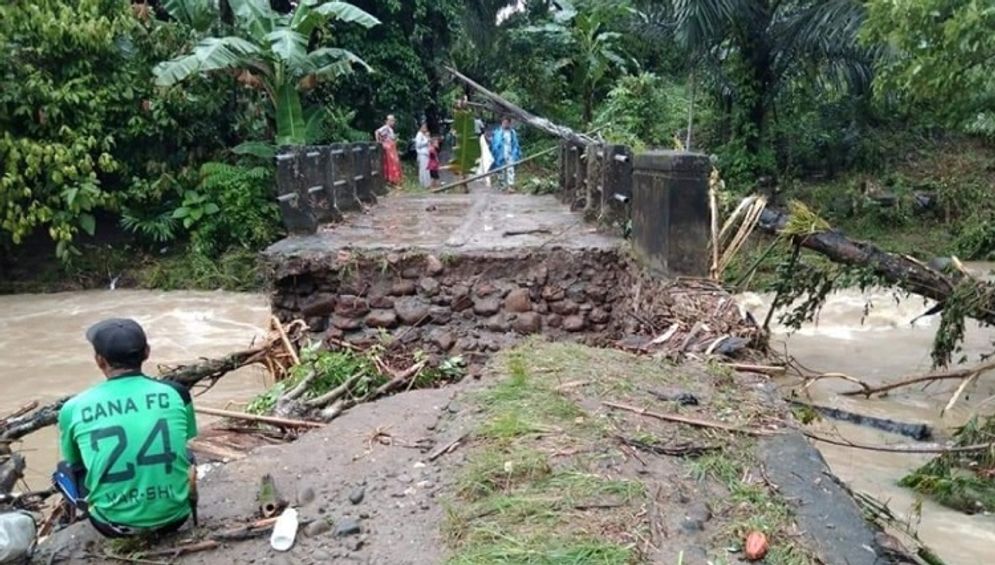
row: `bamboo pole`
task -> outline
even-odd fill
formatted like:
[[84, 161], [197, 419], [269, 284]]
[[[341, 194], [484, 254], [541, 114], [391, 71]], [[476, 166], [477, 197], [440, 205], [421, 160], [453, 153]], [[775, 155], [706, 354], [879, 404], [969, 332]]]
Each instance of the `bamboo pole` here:
[[317, 428], [324, 427], [322, 423], [303, 420], [296, 420], [267, 416], [256, 415], [239, 412], [203, 407], [195, 407], [195, 412], [203, 414], [269, 424], [282, 427], [302, 427]]
[[509, 168], [514, 167], [550, 153], [560, 147], [557, 145], [510, 164], [476, 175], [439, 187], [430, 189], [428, 192], [433, 193], [443, 192], [450, 189], [478, 180], [482, 179], [503, 171]]

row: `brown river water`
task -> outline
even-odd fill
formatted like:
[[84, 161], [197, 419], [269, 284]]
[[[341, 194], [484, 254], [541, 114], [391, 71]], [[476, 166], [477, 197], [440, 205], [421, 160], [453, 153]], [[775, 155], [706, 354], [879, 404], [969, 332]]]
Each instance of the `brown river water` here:
[[[82, 335], [86, 327], [102, 318], [117, 316], [133, 317], [146, 327], [152, 350], [152, 366], [221, 355], [249, 346], [254, 338], [262, 337], [269, 313], [266, 298], [261, 295], [214, 292], [166, 292], [115, 290], [36, 295], [0, 296], [0, 415], [34, 399], [43, 402], [82, 390], [102, 379], [93, 364], [91, 349]], [[913, 327], [908, 323], [928, 307], [921, 299], [911, 298], [898, 303], [888, 292], [847, 292], [832, 295], [816, 324], [789, 336], [783, 328], [776, 328], [775, 345], [786, 346], [793, 357], [813, 370], [848, 373], [873, 384], [930, 370], [930, 346], [937, 318], [921, 319]], [[867, 400], [837, 395], [851, 386], [842, 381], [821, 381], [809, 389], [812, 402], [910, 422], [926, 422], [942, 433], [960, 424], [974, 412], [995, 413], [995, 400], [983, 402], [995, 394], [995, 374], [984, 377], [955, 409], [940, 418], [940, 411], [957, 383], [939, 384], [924, 392], [913, 387], [896, 392], [886, 399]], [[906, 455], [858, 450], [819, 444], [833, 471], [856, 490], [865, 491], [886, 502], [897, 515], [910, 515], [917, 499], [913, 493], [896, 485], [900, 477], [928, 460], [928, 456]], [[995, 517], [987, 515], [968, 516], [925, 500], [918, 528], [920, 537], [951, 565], [995, 564]], [[196, 400], [198, 404], [216, 407], [247, 400], [266, 386], [261, 370], [249, 368], [222, 379], [216, 387]], [[57, 454], [54, 428], [29, 435], [23, 446], [28, 459], [27, 481], [33, 486], [45, 485]], [[826, 433], [838, 433], [853, 441], [867, 443], [911, 443], [909, 439], [843, 423], [826, 420], [817, 425]], [[971, 327], [965, 349], [972, 359], [992, 346], [995, 330]], [[770, 297], [745, 293], [739, 302], [761, 320]], [[865, 318], [864, 306], [869, 299], [872, 305]]]

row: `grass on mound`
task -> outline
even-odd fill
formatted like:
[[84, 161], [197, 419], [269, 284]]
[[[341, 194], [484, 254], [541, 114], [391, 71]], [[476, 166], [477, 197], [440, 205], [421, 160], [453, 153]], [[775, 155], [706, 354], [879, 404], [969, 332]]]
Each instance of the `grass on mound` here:
[[454, 551], [450, 564], [508, 563], [533, 564], [625, 564], [635, 560], [634, 546], [621, 535], [637, 522], [635, 515], [645, 496], [643, 485], [634, 481], [609, 479], [591, 471], [584, 460], [574, 460], [564, 465], [555, 461], [557, 453], [586, 448], [585, 441], [603, 438], [596, 424], [585, 418], [583, 410], [557, 393], [548, 379], [538, 379], [530, 372], [521, 351], [504, 357], [507, 378], [479, 397], [485, 413], [474, 437], [479, 445], [459, 474], [456, 500], [447, 510], [445, 534]]
[[[620, 433], [649, 446], [684, 442], [718, 445], [721, 449], [696, 458], [666, 459], [676, 472], [666, 480], [701, 486], [701, 491], [719, 493], [712, 502], [714, 530], [709, 540], [715, 563], [735, 562], [737, 554], [727, 554], [726, 548], [738, 547], [747, 532], [756, 528], [767, 533], [772, 545], [766, 562], [778, 565], [805, 565], [816, 562], [796, 540], [790, 506], [761, 482], [753, 456], [754, 440], [605, 410], [600, 401], [609, 400], [667, 411], [705, 411], [702, 416], [747, 426], [771, 412], [771, 407], [747, 399], [744, 386], [721, 367], [676, 367], [667, 361], [578, 345], [530, 340], [491, 361], [500, 380], [475, 398], [480, 410], [468, 459], [458, 472], [454, 498], [448, 502], [444, 535], [452, 551], [450, 564], [622, 564], [647, 562], [646, 541], [651, 537], [647, 511], [656, 497], [634, 467], [603, 464], [630, 459], [617, 443]], [[695, 392], [705, 399], [700, 407], [688, 408], [662, 404], [646, 390], [673, 387]], [[660, 457], [646, 452], [641, 458]]]

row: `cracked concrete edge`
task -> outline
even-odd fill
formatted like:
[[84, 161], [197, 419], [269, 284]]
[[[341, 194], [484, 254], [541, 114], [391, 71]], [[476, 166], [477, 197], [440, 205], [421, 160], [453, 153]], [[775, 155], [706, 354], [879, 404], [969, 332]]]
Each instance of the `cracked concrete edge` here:
[[791, 503], [799, 529], [803, 531], [808, 546], [828, 565], [883, 565], [906, 562], [894, 560], [877, 542], [878, 528], [866, 520], [854, 500], [829, 468], [821, 454], [805, 437], [795, 431], [765, 439], [760, 443], [759, 454], [769, 480], [777, 486], [780, 495]]

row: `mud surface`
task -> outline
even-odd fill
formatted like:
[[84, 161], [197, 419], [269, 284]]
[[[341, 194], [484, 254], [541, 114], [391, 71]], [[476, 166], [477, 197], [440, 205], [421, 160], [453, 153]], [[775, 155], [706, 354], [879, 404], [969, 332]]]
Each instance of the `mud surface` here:
[[[189, 525], [157, 546], [167, 547], [217, 531], [231, 529], [259, 517], [256, 495], [260, 478], [265, 474], [273, 475], [279, 494], [299, 510], [301, 520], [309, 524], [301, 527], [294, 547], [284, 554], [270, 549], [267, 537], [229, 544], [219, 549], [182, 557], [178, 563], [363, 563], [418, 564], [443, 562], [447, 553], [439, 537], [443, 512], [439, 497], [452, 475], [446, 468], [458, 462], [459, 454], [448, 455], [434, 463], [420, 463], [434, 446], [446, 443], [461, 432], [452, 421], [460, 406], [450, 403], [456, 389], [416, 390], [362, 406], [343, 415], [331, 425], [306, 435], [292, 445], [261, 447], [244, 459], [211, 469], [200, 482], [200, 528]], [[56, 533], [35, 561], [44, 564], [54, 550], [60, 561], [76, 562], [86, 558], [100, 563], [105, 552], [114, 550], [84, 522]], [[336, 537], [335, 529], [351, 519], [358, 523], [359, 533]]]
[[[801, 438], [768, 443], [764, 460], [751, 437], [678, 424], [611, 408], [606, 401], [760, 430], [780, 431], [778, 422], [785, 416], [784, 405], [772, 399], [770, 385], [761, 377], [737, 375], [695, 364], [676, 367], [663, 360], [571, 344], [550, 344], [532, 340], [495, 358], [480, 380], [469, 379], [448, 388], [411, 391], [352, 409], [326, 427], [307, 434], [293, 444], [258, 448], [245, 459], [211, 469], [201, 481], [200, 524], [159, 542], [156, 548], [170, 547], [258, 519], [255, 495], [260, 477], [271, 473], [283, 498], [299, 510], [303, 524], [294, 547], [284, 554], [273, 551], [265, 538], [228, 543], [219, 548], [178, 558], [179, 563], [339, 563], [406, 564], [520, 562], [511, 551], [543, 552], [549, 543], [597, 543], [621, 549], [604, 563], [741, 563], [741, 537], [752, 528], [766, 531], [772, 542], [772, 557], [796, 564], [817, 557], [826, 563], [894, 563], [874, 546], [874, 533], [862, 520], [844, 491], [835, 486], [822, 461]], [[87, 524], [77, 524], [52, 536], [35, 562], [46, 563], [55, 550], [59, 561], [113, 562], [105, 554], [123, 550], [100, 539]], [[473, 494], [477, 478], [489, 461], [497, 466], [495, 482], [485, 494]], [[525, 477], [514, 473], [522, 452], [544, 460], [537, 472]], [[464, 436], [458, 448], [430, 462], [428, 456]], [[508, 379], [521, 378], [517, 395], [509, 397]], [[797, 483], [818, 490], [816, 499]], [[654, 447], [676, 450], [670, 454], [655, 452]], [[511, 539], [511, 550], [499, 544]]]

